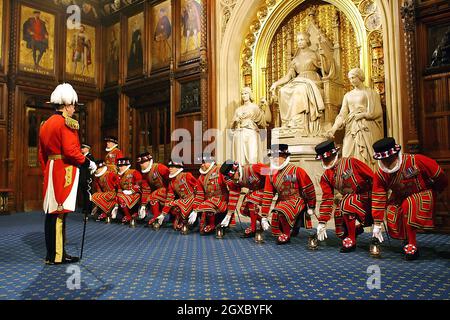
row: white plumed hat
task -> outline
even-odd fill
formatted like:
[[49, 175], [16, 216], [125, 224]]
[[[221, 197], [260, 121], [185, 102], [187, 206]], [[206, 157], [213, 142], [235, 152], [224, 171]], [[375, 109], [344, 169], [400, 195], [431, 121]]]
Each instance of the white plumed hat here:
[[57, 86], [51, 95], [50, 102], [50, 103], [58, 105], [64, 105], [77, 104], [78, 102], [78, 98], [77, 94], [71, 85], [67, 83], [64, 83]]

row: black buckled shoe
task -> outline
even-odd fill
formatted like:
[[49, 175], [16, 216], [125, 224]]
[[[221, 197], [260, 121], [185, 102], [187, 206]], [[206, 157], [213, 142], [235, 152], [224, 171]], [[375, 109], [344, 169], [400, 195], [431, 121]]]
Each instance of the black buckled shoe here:
[[408, 262], [409, 261], [415, 260], [419, 258], [419, 254], [417, 250], [417, 252], [413, 254], [405, 254], [405, 258]]
[[254, 237], [256, 233], [254, 230], [253, 232], [251, 228], [247, 228], [243, 231], [245, 232], [240, 236], [243, 238], [247, 238]]
[[342, 247], [340, 250], [341, 253], [347, 253], [355, 251], [356, 247], [356, 244], [355, 246], [347, 247]]
[[411, 244], [408, 244], [404, 246], [405, 259], [408, 261], [410, 261], [418, 259], [419, 255], [419, 252], [417, 247]]
[[248, 238], [255, 237], [256, 233], [257, 232], [252, 232], [248, 233], [245, 233], [240, 237], [244, 238]]
[[202, 230], [204, 232], [200, 234], [202, 235], [207, 235], [211, 234], [215, 232], [215, 228], [210, 225], [205, 226]]
[[277, 245], [282, 245], [290, 243], [290, 237], [289, 237], [285, 234], [283, 234], [278, 237], [277, 238]]
[[340, 250], [341, 253], [348, 253], [356, 250], [356, 245], [351, 238], [348, 237], [344, 239], [342, 243], [343, 245], [341, 249]]
[[79, 262], [79, 257], [72, 256], [68, 255], [66, 255], [63, 259], [63, 263], [67, 263], [67, 264]]
[[45, 264], [48, 265], [55, 265], [66, 264], [70, 264], [79, 262], [79, 257], [75, 257], [69, 256], [68, 255], [64, 257], [61, 262], [57, 262], [49, 260], [45, 260]]

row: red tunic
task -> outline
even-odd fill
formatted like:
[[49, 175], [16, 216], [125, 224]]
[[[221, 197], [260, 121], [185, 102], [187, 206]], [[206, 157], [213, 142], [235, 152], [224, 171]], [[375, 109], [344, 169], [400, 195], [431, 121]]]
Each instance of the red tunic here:
[[116, 203], [115, 199], [116, 197], [116, 187], [119, 183], [119, 179], [116, 173], [108, 170], [100, 177], [95, 177], [94, 183], [96, 192], [92, 196], [92, 202], [100, 208], [103, 212], [107, 213], [113, 208]]
[[[397, 172], [390, 174], [386, 173], [379, 169], [375, 175], [372, 196], [372, 213], [375, 222], [382, 223], [386, 210], [387, 225], [389, 233], [393, 237], [399, 239], [405, 239], [405, 233], [402, 216], [406, 214], [408, 218], [408, 225], [418, 228], [431, 229], [434, 227], [433, 214], [434, 209], [436, 192], [441, 192], [447, 186], [448, 182], [444, 172], [438, 164], [434, 160], [419, 154], [415, 155], [403, 154], [401, 167]], [[389, 198], [387, 197], [388, 189], [392, 191]]]
[[197, 211], [204, 212], [217, 213], [221, 213], [227, 211], [228, 193], [228, 189], [225, 180], [223, 176], [220, 172], [220, 168], [216, 165], [206, 173], [200, 176], [199, 181], [202, 186], [204, 190], [204, 201], [198, 206]]
[[242, 188], [248, 188], [249, 190], [242, 202], [241, 209], [241, 214], [245, 214], [247, 212], [244, 210], [248, 203], [252, 203], [256, 205], [261, 205], [263, 198], [265, 182], [265, 177], [269, 171], [269, 167], [264, 164], [258, 163], [256, 164], [246, 165], [242, 166], [242, 176], [238, 181], [232, 180], [227, 180], [229, 192], [228, 211], [234, 212], [237, 206], [240, 194]]
[[355, 158], [343, 158], [338, 160], [337, 164], [333, 168], [325, 170], [321, 178], [320, 185], [323, 193], [320, 208], [319, 222], [326, 222], [330, 220], [333, 211], [334, 195], [335, 190], [344, 196], [339, 201], [334, 212], [336, 232], [337, 236], [342, 236], [345, 231], [344, 227], [343, 214], [348, 214], [355, 215], [362, 225], [370, 225], [371, 219], [370, 203], [373, 174], [372, 170], [363, 162]]
[[113, 148], [105, 157], [105, 162], [109, 169], [115, 172], [117, 172], [117, 161], [119, 158], [123, 158], [123, 154], [122, 154], [121, 150], [116, 147], [117, 148]]
[[170, 174], [169, 170], [165, 165], [157, 163], [153, 163], [152, 167], [148, 173], [143, 173], [142, 188], [142, 196], [141, 203], [144, 205], [148, 203], [152, 205], [156, 204], [157, 202], [164, 206], [167, 195], [167, 188]]
[[38, 18], [39, 19], [34, 18], [30, 18], [29, 20], [30, 24], [30, 28], [27, 30], [30, 34], [32, 31], [33, 35], [32, 36], [33, 40], [38, 41], [43, 41], [48, 34], [45, 25], [44, 21]]
[[[289, 163], [286, 167], [281, 170], [271, 171], [270, 175], [266, 178], [264, 191], [262, 211], [262, 216], [268, 216], [270, 209], [274, 193], [278, 193], [278, 198], [273, 210], [284, 215], [290, 226], [293, 227], [300, 213], [306, 209], [306, 203], [309, 208], [314, 208], [316, 204], [316, 196], [314, 186], [306, 171], [299, 167]], [[312, 228], [311, 218], [308, 214], [304, 214], [302, 225], [308, 229]], [[277, 228], [274, 228], [274, 218], [279, 217], [274, 215], [272, 218], [272, 233], [276, 236], [281, 234]]]
[[[129, 169], [119, 176], [118, 192], [117, 197], [119, 204], [120, 202], [126, 205], [131, 210], [139, 201], [141, 196], [140, 193], [140, 189], [139, 185], [142, 180], [142, 176], [137, 170], [133, 169]], [[127, 195], [123, 193], [124, 190], [131, 190], [133, 194]]]
[[77, 130], [69, 127], [66, 123], [75, 122], [72, 118], [67, 120], [60, 113], [53, 115], [41, 126], [39, 134], [39, 161], [44, 174], [44, 212], [60, 214], [75, 211], [79, 172], [78, 166], [82, 165], [86, 161], [85, 157], [80, 150], [80, 144]]
[[192, 211], [197, 208], [204, 199], [204, 194], [202, 186], [196, 178], [191, 173], [181, 172], [175, 177], [170, 179], [165, 205], [163, 209], [163, 214], [168, 214], [173, 207], [177, 207], [179, 209], [183, 219], [187, 219]]

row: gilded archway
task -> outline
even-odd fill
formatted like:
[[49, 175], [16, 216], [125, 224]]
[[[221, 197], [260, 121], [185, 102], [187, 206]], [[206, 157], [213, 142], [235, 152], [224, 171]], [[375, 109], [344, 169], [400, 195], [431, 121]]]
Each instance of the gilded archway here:
[[[252, 84], [256, 99], [266, 96], [267, 84], [265, 72], [267, 65], [267, 60], [272, 40], [283, 21], [301, 4], [316, 3], [319, 1], [303, 0], [280, 1], [274, 0], [248, 0], [236, 2], [226, 24], [222, 24], [217, 32], [220, 50], [218, 61], [218, 102], [217, 123], [220, 130], [228, 127], [229, 118], [238, 104], [240, 88], [246, 84]], [[398, 18], [398, 2], [386, 0], [325, 0], [318, 3], [333, 5], [347, 19], [353, 28], [357, 47], [359, 51], [359, 62], [366, 74], [367, 84], [378, 90], [384, 97], [383, 101], [386, 105], [387, 133], [402, 141], [402, 136], [397, 124], [401, 118], [401, 104], [399, 90], [400, 85], [396, 76], [400, 62], [398, 33], [400, 29]], [[222, 150], [225, 151], [225, 145], [221, 144], [219, 148], [219, 159]], [[223, 143], [225, 136], [218, 140]], [[377, 11], [372, 11], [375, 6]]]

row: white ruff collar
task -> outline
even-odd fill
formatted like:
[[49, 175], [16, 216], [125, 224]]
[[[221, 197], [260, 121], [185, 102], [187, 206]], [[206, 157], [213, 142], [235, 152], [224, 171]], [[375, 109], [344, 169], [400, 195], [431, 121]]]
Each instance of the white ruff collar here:
[[173, 178], [175, 177], [185, 169], [181, 168], [178, 170], [173, 174], [169, 174], [169, 178]]
[[273, 163], [272, 164], [272, 159], [271, 162], [271, 170], [281, 170], [283, 169], [289, 164], [290, 160], [290, 156], [288, 156], [284, 162], [279, 166], [278, 166]]
[[140, 172], [144, 173], [148, 173], [151, 169], [153, 164], [153, 160], [154, 159], [150, 160], [150, 162], [149, 166], [145, 169]]
[[121, 176], [127, 171], [130, 169], [131, 165], [128, 165], [124, 171], [117, 173]]
[[104, 149], [108, 152], [110, 152], [115, 149], [118, 145], [116, 143], [114, 146], [110, 148], [108, 148]]
[[96, 172], [95, 177], [99, 177], [103, 176], [106, 172], [108, 168], [106, 166], [102, 168], [101, 168], [98, 174]]
[[216, 162], [212, 162], [209, 168], [206, 170], [205, 171], [200, 168], [199, 171], [201, 174], [206, 174], [214, 167], [215, 163]]
[[339, 155], [337, 154], [335, 159], [333, 161], [329, 166], [325, 166], [322, 160], [322, 166], [325, 170], [330, 169], [331, 169], [336, 165], [338, 160], [339, 160]]
[[403, 152], [399, 151], [398, 156], [397, 164], [391, 169], [386, 168], [381, 161], [382, 160], [378, 161], [378, 164], [381, 170], [384, 172], [389, 174], [397, 172], [400, 168], [402, 164], [403, 156], [402, 158], [402, 153]]

